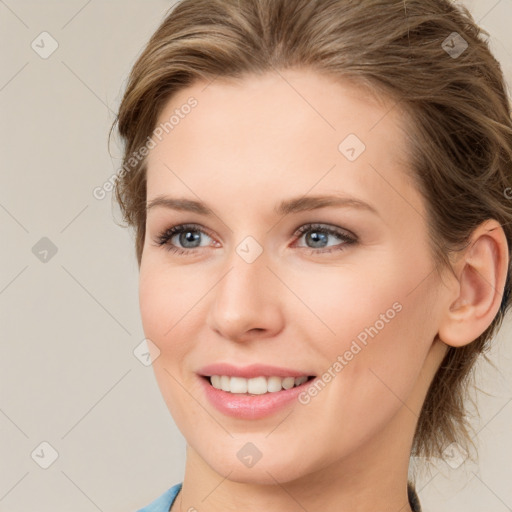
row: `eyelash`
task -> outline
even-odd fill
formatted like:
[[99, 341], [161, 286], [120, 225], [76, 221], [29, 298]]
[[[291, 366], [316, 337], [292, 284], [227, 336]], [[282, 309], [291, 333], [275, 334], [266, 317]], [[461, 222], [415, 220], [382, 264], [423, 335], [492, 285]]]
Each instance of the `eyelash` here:
[[[302, 226], [295, 232], [294, 236], [298, 239], [305, 233], [312, 231], [324, 233], [336, 236], [344, 242], [327, 249], [319, 249], [304, 247], [300, 248], [310, 250], [309, 254], [322, 254], [345, 250], [346, 247], [357, 243], [357, 238], [348, 235], [339, 229], [326, 226], [322, 224], [307, 224]], [[169, 241], [175, 235], [190, 231], [194, 231], [199, 232], [213, 238], [207, 231], [194, 224], [183, 224], [174, 226], [165, 230], [156, 237], [155, 242], [157, 246], [166, 246], [165, 249], [172, 253], [179, 255], [190, 255], [195, 253], [198, 248], [188, 249], [183, 249], [170, 244]]]

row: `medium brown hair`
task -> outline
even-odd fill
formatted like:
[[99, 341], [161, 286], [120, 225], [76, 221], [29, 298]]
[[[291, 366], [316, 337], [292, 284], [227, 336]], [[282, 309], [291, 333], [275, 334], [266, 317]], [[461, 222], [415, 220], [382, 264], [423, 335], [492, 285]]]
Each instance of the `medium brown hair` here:
[[[451, 269], [449, 254], [466, 248], [474, 229], [487, 219], [497, 219], [505, 232], [510, 256], [512, 245], [511, 173], [512, 169], [512, 126], [509, 101], [501, 68], [482, 35], [490, 35], [478, 26], [465, 7], [441, 0], [184, 0], [171, 9], [133, 66], [116, 120], [124, 145], [124, 168], [131, 167], [115, 182], [115, 196], [127, 224], [135, 229], [137, 259], [140, 267], [145, 235], [146, 211], [146, 159], [129, 161], [152, 134], [160, 113], [173, 94], [198, 80], [241, 78], [287, 68], [307, 68], [341, 79], [354, 81], [379, 96], [390, 98], [400, 110], [407, 125], [406, 136], [411, 175], [427, 206], [427, 226], [435, 269]], [[414, 434], [413, 454], [427, 458], [440, 455], [449, 443], [458, 442], [467, 452], [472, 441], [465, 403], [475, 363], [480, 354], [489, 361], [485, 353], [510, 306], [510, 258], [506, 282], [499, 312], [485, 331], [471, 343], [460, 348], [450, 347], [429, 388]], [[456, 41], [460, 49], [467, 45], [460, 55], [449, 54]]]

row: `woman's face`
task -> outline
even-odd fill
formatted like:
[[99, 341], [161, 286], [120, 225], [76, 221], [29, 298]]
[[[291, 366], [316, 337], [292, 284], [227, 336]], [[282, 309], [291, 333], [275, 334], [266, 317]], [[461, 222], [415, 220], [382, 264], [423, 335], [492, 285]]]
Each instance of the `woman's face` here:
[[[193, 453], [219, 474], [236, 481], [270, 483], [290, 481], [336, 463], [387, 461], [402, 448], [406, 456], [427, 386], [446, 347], [434, 339], [443, 302], [442, 287], [433, 266], [428, 244], [424, 201], [406, 178], [405, 144], [399, 115], [391, 102], [378, 103], [359, 88], [306, 70], [290, 70], [230, 83], [218, 79], [209, 84], [197, 82], [173, 97], [159, 117], [158, 126], [172, 119], [165, 130], [160, 129], [148, 157], [146, 237], [140, 269], [140, 306], [145, 335], [155, 344], [153, 368], [167, 406]], [[284, 370], [256, 368], [252, 374], [243, 371], [256, 364], [289, 369], [288, 376], [316, 376], [296, 390], [261, 393], [262, 376], [285, 377]], [[249, 386], [253, 396], [214, 389], [204, 375], [226, 375], [219, 385]], [[153, 201], [164, 198], [202, 204], [189, 209], [172, 208], [171, 202]], [[237, 368], [210, 369], [205, 366], [224, 363]], [[179, 225], [187, 225], [182, 233], [164, 233]], [[233, 379], [238, 372], [256, 380]]]

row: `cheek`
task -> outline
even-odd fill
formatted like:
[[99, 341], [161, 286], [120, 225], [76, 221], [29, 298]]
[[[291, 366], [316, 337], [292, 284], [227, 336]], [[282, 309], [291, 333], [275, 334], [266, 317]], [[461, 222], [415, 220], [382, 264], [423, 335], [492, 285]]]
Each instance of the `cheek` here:
[[[319, 322], [309, 323], [304, 318], [302, 330], [314, 336], [316, 347], [325, 364], [325, 392], [339, 407], [330, 411], [334, 425], [345, 417], [359, 418], [363, 421], [369, 410], [375, 411], [373, 421], [380, 425], [402, 406], [413, 390], [436, 331], [433, 318], [428, 315], [433, 306], [432, 293], [427, 287], [431, 283], [427, 280], [417, 286], [428, 273], [427, 261], [424, 268], [419, 264], [413, 270], [411, 260], [391, 262], [381, 258], [380, 265], [368, 267], [365, 272], [357, 272], [357, 279], [348, 276], [355, 276], [356, 272], [340, 271], [338, 280], [333, 272], [328, 278], [316, 275], [312, 280], [317, 286], [318, 293], [309, 295], [306, 302], [312, 311], [317, 312], [328, 330], [315, 328]], [[360, 422], [350, 422], [355, 429], [353, 435], [362, 435], [357, 431]], [[307, 288], [303, 287], [297, 293], [305, 293]]]
[[[386, 361], [413, 354], [419, 355], [427, 352], [431, 340], [433, 319], [429, 316], [433, 306], [433, 289], [434, 283], [431, 273], [431, 264], [424, 252], [415, 254], [408, 252], [383, 250], [339, 268], [321, 269], [308, 273], [307, 279], [296, 274], [292, 282], [296, 283], [294, 290], [315, 315], [314, 324], [317, 329], [322, 324], [326, 327], [324, 336], [315, 335], [318, 347], [325, 354], [332, 356], [349, 349], [354, 340], [358, 343], [380, 358], [386, 353]], [[305, 315], [310, 322], [312, 315]]]
[[180, 278], [175, 272], [171, 272], [160, 265], [149, 263], [149, 258], [141, 264], [139, 278], [139, 304], [144, 333], [158, 348], [159, 353], [152, 365], [156, 380], [168, 408], [178, 426], [182, 425], [190, 412], [187, 406], [187, 395], [180, 384], [183, 379], [180, 372], [186, 354], [187, 338], [183, 331], [186, 323], [179, 321], [187, 311], [183, 310], [190, 301], [184, 297]]
[[175, 334], [179, 329], [181, 321], [186, 323], [189, 319], [188, 315], [198, 301], [202, 293], [198, 286], [199, 281], [195, 279], [191, 280], [186, 278], [183, 272], [179, 272], [174, 268], [167, 268], [163, 265], [146, 261], [141, 265], [139, 279], [139, 303], [141, 318], [146, 336], [154, 340], [161, 350], [165, 350], [165, 345], [176, 342]]
[[379, 266], [375, 261], [359, 266], [345, 266], [341, 268], [319, 269], [287, 276], [287, 282], [294, 282], [293, 292], [301, 299], [301, 303], [291, 300], [289, 301], [297, 311], [301, 308], [303, 315], [293, 315], [294, 321], [300, 323], [302, 331], [309, 334], [309, 338], [315, 341], [316, 347], [319, 351], [331, 357], [348, 349], [352, 340], [357, 339], [362, 343], [385, 337], [383, 334], [390, 331], [390, 325], [398, 323], [398, 316], [405, 316], [400, 311], [404, 302], [409, 279], [399, 281], [400, 275], [393, 277], [392, 263], [379, 258]]
[[159, 343], [165, 332], [169, 327], [171, 321], [170, 314], [173, 310], [172, 307], [173, 294], [165, 293], [166, 286], [163, 280], [157, 280], [157, 272], [153, 269], [147, 269], [141, 266], [139, 281], [139, 302], [141, 318], [146, 336], [150, 338], [155, 338], [155, 342]]

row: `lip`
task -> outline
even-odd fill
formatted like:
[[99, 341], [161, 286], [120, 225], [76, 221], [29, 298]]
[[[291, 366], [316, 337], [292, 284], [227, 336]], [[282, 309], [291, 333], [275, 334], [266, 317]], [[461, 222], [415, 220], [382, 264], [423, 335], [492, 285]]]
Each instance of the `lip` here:
[[202, 376], [222, 375], [227, 376], [243, 377], [248, 379], [260, 376], [271, 377], [271, 376], [286, 377], [291, 377], [312, 376], [316, 374], [313, 372], [306, 372], [289, 368], [258, 364], [254, 364], [242, 367], [238, 367], [227, 363], [216, 363], [202, 367], [197, 373]]
[[271, 392], [259, 395], [239, 394], [232, 393], [217, 389], [212, 386], [207, 377], [199, 376], [202, 388], [208, 401], [222, 414], [241, 419], [253, 420], [269, 416], [290, 405], [295, 401], [298, 401], [297, 397], [302, 392], [310, 385], [316, 381], [316, 378], [311, 379], [298, 386], [289, 389], [276, 392]]

